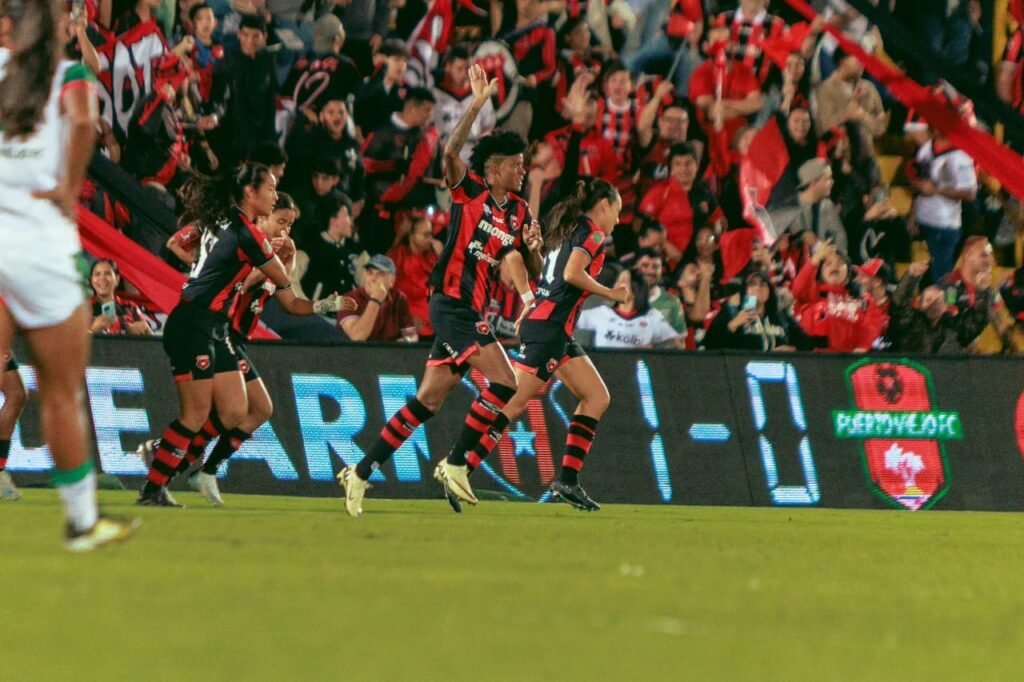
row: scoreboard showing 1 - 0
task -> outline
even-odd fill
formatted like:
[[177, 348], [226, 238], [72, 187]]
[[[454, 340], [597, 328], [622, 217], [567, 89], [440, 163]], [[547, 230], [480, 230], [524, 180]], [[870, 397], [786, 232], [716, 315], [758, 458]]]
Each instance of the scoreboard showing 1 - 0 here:
[[[612, 405], [600, 424], [581, 479], [600, 502], [795, 507], [1024, 510], [1024, 376], [1017, 361], [1001, 358], [926, 358], [788, 354], [762, 355], [674, 353], [594, 352], [590, 355], [609, 388]], [[323, 347], [255, 343], [249, 350], [275, 401], [275, 414], [220, 471], [223, 489], [235, 493], [341, 496], [334, 477], [343, 466], [358, 461], [375, 440], [385, 420], [415, 394], [427, 350], [421, 347], [359, 344]], [[86, 380], [99, 466], [134, 487], [146, 472], [140, 459], [131, 454], [141, 440], [156, 436], [176, 414], [177, 399], [160, 343], [134, 339], [97, 339]], [[577, 401], [557, 378], [531, 401], [474, 478], [474, 486], [516, 499], [546, 501], [545, 488], [559, 472], [567, 426]], [[421, 427], [372, 478], [377, 497], [437, 497], [431, 469], [451, 448], [470, 404], [486, 380], [470, 371], [435, 417]], [[53, 465], [40, 437], [37, 406], [32, 400], [12, 439], [9, 467], [21, 481], [40, 480]], [[27, 362], [22, 370], [27, 386], [34, 391], [34, 373]]]

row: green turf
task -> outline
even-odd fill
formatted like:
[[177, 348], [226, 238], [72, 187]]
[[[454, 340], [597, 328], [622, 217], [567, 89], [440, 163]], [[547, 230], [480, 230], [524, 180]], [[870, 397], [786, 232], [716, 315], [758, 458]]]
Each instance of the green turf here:
[[[124, 546], [90, 555], [68, 556], [59, 547], [60, 509], [53, 491], [29, 491], [19, 503], [0, 503], [0, 618], [4, 619], [0, 680], [602, 680], [1019, 679], [1024, 632], [1020, 576], [1024, 559], [1024, 524], [1017, 514], [860, 512], [849, 511], [613, 506], [590, 516], [559, 506], [487, 502], [456, 518], [442, 501], [399, 502], [368, 499], [363, 519], [343, 517], [339, 500], [227, 496], [228, 508], [212, 509], [191, 493], [179, 496], [189, 510], [141, 509], [145, 524], [138, 538]], [[130, 492], [101, 494], [106, 509], [133, 514]]]

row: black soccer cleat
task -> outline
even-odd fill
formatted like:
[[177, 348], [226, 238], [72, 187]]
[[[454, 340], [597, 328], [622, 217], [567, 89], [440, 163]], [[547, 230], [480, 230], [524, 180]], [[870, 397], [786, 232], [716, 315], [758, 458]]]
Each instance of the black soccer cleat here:
[[165, 488], [161, 488], [155, 492], [146, 493], [144, 487], [139, 493], [136, 503], [137, 506], [153, 506], [177, 508], [185, 509], [185, 505], [178, 503]]
[[554, 498], [565, 502], [579, 510], [592, 512], [601, 510], [601, 506], [589, 496], [579, 483], [570, 486], [556, 479], [550, 484], [549, 489]]

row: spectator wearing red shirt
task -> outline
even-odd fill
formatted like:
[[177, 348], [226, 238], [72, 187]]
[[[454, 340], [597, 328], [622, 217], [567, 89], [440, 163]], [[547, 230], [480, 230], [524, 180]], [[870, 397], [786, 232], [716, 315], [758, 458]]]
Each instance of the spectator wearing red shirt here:
[[713, 22], [713, 27], [726, 30], [728, 40], [727, 55], [732, 64], [742, 64], [756, 74], [759, 83], [765, 83], [772, 70], [772, 61], [765, 58], [763, 48], [766, 40], [777, 40], [783, 37], [787, 30], [787, 26], [783, 20], [767, 11], [768, 0], [740, 0], [739, 7], [733, 12], [723, 12], [716, 16]]
[[388, 255], [394, 261], [396, 268], [396, 276], [395, 289], [406, 296], [417, 334], [421, 338], [433, 336], [433, 329], [429, 320], [429, 276], [437, 262], [441, 247], [440, 242], [434, 240], [431, 220], [425, 216], [414, 216], [406, 233]]
[[997, 78], [997, 94], [1003, 101], [1024, 113], [1024, 26], [1021, 26], [1008, 41], [1004, 50], [1000, 67]]
[[109, 259], [100, 259], [93, 264], [90, 274], [90, 285], [93, 291], [90, 303], [92, 308], [93, 320], [90, 326], [90, 332], [94, 334], [151, 336], [153, 332], [138, 305], [117, 295], [116, 290], [120, 282], [118, 267], [114, 261]]
[[642, 110], [637, 122], [636, 135], [638, 165], [637, 194], [642, 198], [654, 183], [666, 179], [669, 174], [669, 155], [671, 148], [675, 145], [689, 142], [694, 145], [700, 159], [703, 155], [703, 142], [689, 139], [690, 113], [684, 101], [679, 99], [670, 99], [668, 104], [664, 104], [665, 97], [671, 95], [673, 86], [669, 81], [663, 81], [656, 90], [651, 100]]
[[803, 266], [793, 283], [794, 312], [804, 331], [812, 338], [819, 349], [835, 352], [865, 352], [870, 349], [881, 334], [884, 320], [880, 308], [854, 295], [849, 285], [849, 267], [846, 261], [829, 241], [823, 241], [809, 262]]
[[697, 153], [690, 143], [672, 147], [669, 160], [670, 177], [654, 185], [641, 200], [639, 210], [642, 215], [663, 225], [666, 232], [665, 251], [671, 270], [679, 263], [691, 240], [696, 228], [713, 225], [716, 233], [723, 229], [723, 214], [713, 194], [703, 182], [697, 180], [698, 162]]
[[698, 119], [710, 139], [717, 130], [724, 131], [726, 143], [730, 143], [738, 131], [749, 124], [749, 117], [757, 113], [763, 106], [761, 86], [751, 67], [742, 61], [727, 60], [724, 52], [727, 33], [726, 29], [712, 29], [705, 44], [709, 58], [694, 72], [690, 85], [690, 98], [698, 107]]
[[397, 268], [389, 257], [377, 254], [370, 259], [365, 268], [365, 278], [362, 286], [345, 295], [357, 302], [357, 308], [353, 311], [341, 311], [338, 315], [338, 325], [352, 341], [417, 341], [418, 337], [406, 295], [394, 288]]

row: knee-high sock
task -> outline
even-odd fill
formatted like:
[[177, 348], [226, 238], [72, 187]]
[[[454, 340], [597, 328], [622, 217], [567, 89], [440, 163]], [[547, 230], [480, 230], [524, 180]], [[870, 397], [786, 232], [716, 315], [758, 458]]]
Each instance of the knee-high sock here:
[[488, 434], [496, 418], [507, 403], [515, 393], [515, 388], [499, 384], [491, 384], [481, 392], [480, 396], [473, 402], [468, 413], [462, 430], [448, 457], [448, 463], [460, 466], [467, 464], [467, 456]]
[[504, 431], [509, 423], [509, 419], [504, 413], [500, 412], [495, 418], [487, 433], [484, 434], [470, 452], [466, 454], [466, 462], [470, 472], [475, 471], [480, 465], [482, 461], [489, 453], [493, 451], [502, 437]]
[[216, 413], [212, 413], [210, 418], [192, 440], [187, 449], [184, 457], [176, 470], [175, 474], [181, 474], [188, 470], [192, 465], [201, 460], [209, 442], [218, 436], [225, 434], [227, 430], [222, 425]]
[[6, 467], [11, 445], [11, 441], [9, 440], [0, 440], [0, 471], [3, 471]]
[[230, 430], [225, 434], [223, 434], [202, 468], [203, 472], [208, 474], [215, 475], [220, 464], [230, 458], [252, 434], [236, 428]]
[[368, 480], [374, 469], [378, 468], [391, 457], [396, 450], [409, 438], [419, 425], [431, 418], [435, 414], [414, 397], [396, 413], [389, 420], [383, 428], [378, 439], [360, 462], [356, 465], [356, 474], [364, 480]]
[[585, 459], [593, 443], [599, 420], [585, 415], [574, 415], [570, 423], [566, 443], [566, 451], [562, 461], [560, 480], [568, 485], [575, 485], [578, 481], [578, 475], [584, 464]]
[[179, 421], [175, 420], [168, 427], [161, 438], [160, 443], [149, 471], [144, 489], [147, 493], [155, 491], [164, 486], [173, 475], [196, 433], [183, 426]]

